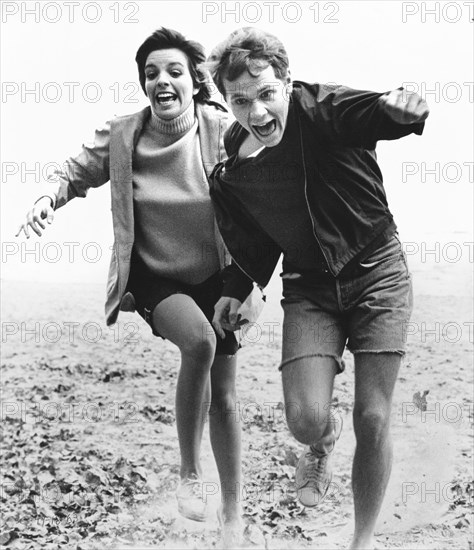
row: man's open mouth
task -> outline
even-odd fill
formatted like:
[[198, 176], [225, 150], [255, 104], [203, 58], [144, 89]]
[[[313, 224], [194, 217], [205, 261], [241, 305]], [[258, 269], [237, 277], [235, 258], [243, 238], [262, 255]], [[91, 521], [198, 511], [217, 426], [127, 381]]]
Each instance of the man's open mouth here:
[[252, 125], [255, 131], [259, 136], [263, 137], [267, 137], [273, 133], [276, 129], [276, 120], [274, 119], [263, 125]]
[[162, 92], [164, 93], [160, 93], [155, 96], [156, 100], [156, 101], [159, 105], [164, 106], [170, 105], [177, 99], [177, 95], [173, 93], [167, 92]]

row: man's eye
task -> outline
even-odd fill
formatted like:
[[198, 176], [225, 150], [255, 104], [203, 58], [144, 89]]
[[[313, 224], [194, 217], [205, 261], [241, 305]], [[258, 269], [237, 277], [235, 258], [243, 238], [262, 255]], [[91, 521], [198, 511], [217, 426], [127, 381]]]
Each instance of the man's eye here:
[[273, 98], [274, 92], [273, 90], [266, 90], [260, 94], [260, 98], [265, 100], [269, 100]]
[[238, 98], [234, 100], [234, 103], [237, 105], [244, 105], [246, 103], [246, 99], [242, 98]]

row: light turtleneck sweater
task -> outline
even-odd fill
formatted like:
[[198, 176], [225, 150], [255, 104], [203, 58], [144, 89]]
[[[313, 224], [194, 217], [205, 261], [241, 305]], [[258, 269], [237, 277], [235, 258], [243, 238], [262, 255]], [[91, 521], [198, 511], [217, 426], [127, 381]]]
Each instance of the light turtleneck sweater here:
[[202, 162], [197, 120], [194, 111], [194, 101], [180, 116], [170, 120], [161, 119], [153, 113], [143, 129], [136, 147], [133, 166], [133, 190], [135, 221], [135, 251], [151, 273], [190, 284], [199, 284], [215, 273], [220, 268], [214, 228], [214, 215], [209, 194], [208, 182]]

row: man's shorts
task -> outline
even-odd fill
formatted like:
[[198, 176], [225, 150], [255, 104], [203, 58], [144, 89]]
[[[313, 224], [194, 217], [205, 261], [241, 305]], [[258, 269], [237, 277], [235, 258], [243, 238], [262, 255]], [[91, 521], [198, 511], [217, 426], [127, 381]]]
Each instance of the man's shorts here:
[[281, 302], [284, 312], [282, 352], [282, 361], [280, 368], [299, 359], [310, 357], [334, 357], [339, 367], [339, 372], [343, 371], [342, 355], [346, 345], [353, 354], [364, 353], [396, 353], [404, 356], [407, 324], [410, 318], [413, 302], [411, 278], [399, 238], [395, 235], [361, 262], [350, 274], [335, 278], [329, 273], [283, 273], [283, 298]]
[[[136, 310], [151, 328], [154, 335], [164, 338], [153, 328], [152, 315], [155, 308], [160, 302], [174, 294], [184, 294], [190, 296], [202, 311], [209, 322], [211, 331], [215, 303], [221, 298], [223, 283], [221, 272], [218, 272], [200, 284], [194, 285], [185, 284], [175, 280], [156, 276], [147, 272], [138, 262], [132, 262], [131, 272], [127, 288], [134, 296]], [[217, 342], [215, 355], [234, 355], [240, 347], [233, 332], [226, 331], [224, 340], [216, 333]]]

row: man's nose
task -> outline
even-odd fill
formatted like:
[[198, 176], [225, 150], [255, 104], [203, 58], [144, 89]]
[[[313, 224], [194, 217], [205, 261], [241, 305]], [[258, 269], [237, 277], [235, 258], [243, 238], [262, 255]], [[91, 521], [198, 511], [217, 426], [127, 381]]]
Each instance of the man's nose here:
[[262, 120], [266, 117], [267, 111], [263, 103], [258, 100], [253, 100], [250, 112], [250, 117], [253, 123], [257, 123]]

